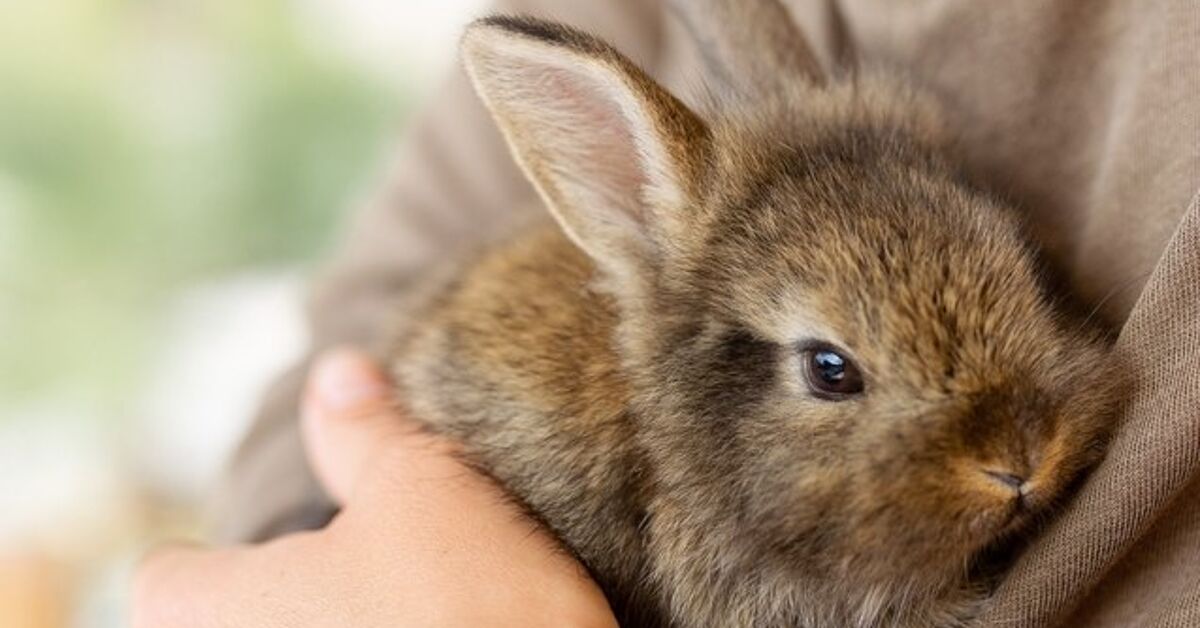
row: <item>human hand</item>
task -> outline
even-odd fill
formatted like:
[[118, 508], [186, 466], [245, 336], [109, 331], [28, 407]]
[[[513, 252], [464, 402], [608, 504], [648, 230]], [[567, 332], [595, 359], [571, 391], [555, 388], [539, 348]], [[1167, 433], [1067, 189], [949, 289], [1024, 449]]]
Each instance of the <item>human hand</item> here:
[[168, 626], [174, 628], [318, 626], [617, 626], [603, 594], [582, 568], [548, 533], [526, 517], [493, 482], [469, 468], [455, 456], [455, 444], [425, 432], [393, 410], [388, 382], [378, 366], [357, 351], [339, 350], [320, 358], [311, 372], [304, 401], [304, 435], [309, 458], [321, 482], [343, 509], [323, 530], [288, 535], [261, 545], [213, 549], [173, 547], [156, 550], [141, 564], [135, 577], [132, 613], [134, 628]]

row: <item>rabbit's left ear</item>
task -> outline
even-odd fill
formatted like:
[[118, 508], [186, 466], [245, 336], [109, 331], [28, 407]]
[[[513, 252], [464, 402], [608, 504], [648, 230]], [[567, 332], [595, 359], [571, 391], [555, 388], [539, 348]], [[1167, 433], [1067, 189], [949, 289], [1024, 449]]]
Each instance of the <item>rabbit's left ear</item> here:
[[508, 141], [516, 158], [570, 238], [607, 271], [620, 276], [654, 267], [676, 231], [700, 185], [709, 142], [707, 127], [689, 109], [608, 45], [588, 35], [562, 26], [528, 18], [492, 17], [470, 25], [461, 45], [468, 73]]

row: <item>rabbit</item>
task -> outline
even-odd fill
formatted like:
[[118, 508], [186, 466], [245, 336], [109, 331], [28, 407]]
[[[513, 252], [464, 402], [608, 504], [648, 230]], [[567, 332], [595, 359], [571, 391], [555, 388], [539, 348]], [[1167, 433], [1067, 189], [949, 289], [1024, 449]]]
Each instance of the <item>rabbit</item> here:
[[1001, 557], [1047, 518], [1105, 453], [1120, 393], [1121, 371], [1108, 333], [1085, 320], [1048, 286], [1037, 250], [1026, 237], [1017, 211], [956, 172], [935, 105], [912, 89], [865, 75], [838, 80], [822, 76], [775, 2], [708, 2], [691, 26], [714, 54], [720, 105], [701, 117], [608, 44], [577, 29], [529, 17], [491, 16], [468, 25], [460, 46], [466, 70], [550, 215], [461, 261], [402, 324], [388, 358], [404, 411], [432, 430], [458, 439], [468, 462], [497, 480], [590, 571], [625, 626], [863, 626], [950, 627], [970, 624], [1003, 570]]

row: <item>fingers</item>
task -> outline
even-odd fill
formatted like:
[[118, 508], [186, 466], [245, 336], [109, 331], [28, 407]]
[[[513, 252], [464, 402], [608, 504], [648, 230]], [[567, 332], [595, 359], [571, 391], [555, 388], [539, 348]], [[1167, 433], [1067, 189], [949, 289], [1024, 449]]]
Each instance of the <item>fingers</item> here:
[[309, 459], [318, 478], [336, 501], [344, 504], [356, 482], [364, 462], [377, 447], [390, 428], [389, 423], [399, 421], [392, 409], [389, 382], [381, 370], [366, 354], [350, 349], [336, 349], [318, 357], [310, 372], [303, 403], [303, 432]]
[[391, 386], [381, 369], [363, 353], [340, 349], [316, 360], [305, 396], [304, 437], [316, 473], [333, 495], [347, 504], [337, 519], [324, 530], [288, 535], [262, 545], [212, 550], [177, 546], [155, 552], [144, 561], [135, 577], [132, 624], [136, 628], [167, 626], [174, 628], [273, 628], [277, 626], [426, 625], [435, 617], [440, 625], [478, 625], [484, 616], [497, 625], [530, 625], [530, 618], [551, 617], [556, 625], [616, 625], [601, 591], [554, 539], [514, 507], [497, 485], [462, 462], [453, 443], [420, 429], [393, 409]]
[[422, 432], [419, 426], [396, 411], [390, 382], [380, 367], [366, 353], [342, 347], [318, 357], [311, 370], [304, 401], [303, 433], [309, 459], [318, 478], [337, 502], [344, 504], [359, 484], [365, 467], [385, 454], [390, 457], [402, 456], [406, 467], [430, 458], [429, 454], [443, 454], [449, 449], [449, 444]]

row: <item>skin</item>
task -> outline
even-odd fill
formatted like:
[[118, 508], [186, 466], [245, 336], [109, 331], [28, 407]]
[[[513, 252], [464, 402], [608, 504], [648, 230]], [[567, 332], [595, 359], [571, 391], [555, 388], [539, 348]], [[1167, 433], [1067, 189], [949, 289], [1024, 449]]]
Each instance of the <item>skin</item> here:
[[323, 530], [285, 536], [262, 545], [226, 548], [166, 547], [153, 552], [141, 563], [134, 580], [132, 615], [134, 628], [169, 626], [178, 628], [308, 626], [617, 626], [605, 598], [580, 565], [542, 529], [515, 508], [496, 484], [460, 463], [454, 443], [423, 431], [415, 423], [396, 413], [388, 382], [377, 365], [360, 353], [342, 348], [317, 360], [304, 398], [304, 434], [309, 457], [322, 483], [342, 506], [342, 512]]

